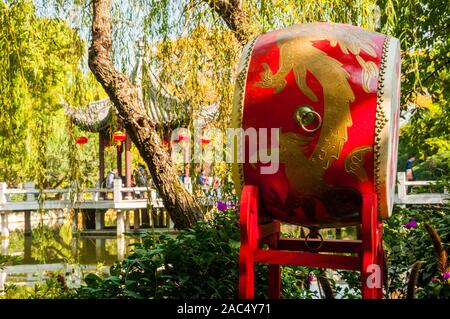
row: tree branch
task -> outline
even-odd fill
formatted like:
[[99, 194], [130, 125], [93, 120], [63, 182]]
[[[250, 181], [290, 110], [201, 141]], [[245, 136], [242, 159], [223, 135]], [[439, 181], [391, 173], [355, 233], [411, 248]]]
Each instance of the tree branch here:
[[418, 281], [420, 268], [426, 263], [423, 261], [418, 261], [416, 262], [415, 262], [411, 269], [411, 271], [408, 282], [406, 299], [415, 299], [416, 288]]
[[448, 261], [448, 256], [446, 251], [442, 243], [442, 241], [439, 235], [433, 226], [425, 222], [424, 226], [430, 237], [433, 243], [434, 248], [436, 256], [438, 257], [437, 263], [437, 267], [440, 272], [443, 272], [448, 271], [449, 266]]
[[242, 7], [242, 0], [202, 0], [205, 2], [222, 18], [230, 29], [235, 33], [236, 37], [241, 44], [245, 44], [249, 40], [252, 35], [252, 33], [248, 19], [246, 14]]
[[185, 188], [178, 177], [169, 155], [163, 147], [161, 139], [156, 130], [156, 126], [146, 112], [143, 103], [140, 99], [136, 88], [125, 75], [115, 69], [110, 58], [111, 36], [110, 0], [93, 0], [92, 44], [89, 50], [89, 66], [96, 78], [103, 87], [119, 113], [122, 119], [127, 132], [138, 149], [142, 157], [146, 162], [153, 180], [168, 212], [177, 229], [192, 227], [198, 221], [204, 218], [200, 208], [192, 196]]

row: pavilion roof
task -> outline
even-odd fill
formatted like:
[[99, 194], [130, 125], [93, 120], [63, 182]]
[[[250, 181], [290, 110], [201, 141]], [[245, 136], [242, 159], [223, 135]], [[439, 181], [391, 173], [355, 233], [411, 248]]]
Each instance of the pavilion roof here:
[[[143, 100], [147, 113], [155, 124], [163, 127], [175, 124], [180, 124], [189, 120], [193, 113], [192, 107], [189, 101], [185, 101], [181, 100], [170, 92], [158, 78], [151, 69], [151, 65], [150, 61], [140, 54], [137, 63], [130, 76], [132, 81], [138, 89], [140, 97]], [[118, 113], [109, 98], [91, 102], [84, 108], [76, 108], [70, 105], [60, 98], [66, 113], [78, 127], [91, 132], [97, 132], [107, 129], [111, 122], [112, 113]], [[204, 126], [209, 122], [215, 119], [218, 114], [218, 103], [202, 107], [200, 113], [195, 115], [194, 119], [195, 125]], [[147, 81], [142, 81], [145, 75]]]

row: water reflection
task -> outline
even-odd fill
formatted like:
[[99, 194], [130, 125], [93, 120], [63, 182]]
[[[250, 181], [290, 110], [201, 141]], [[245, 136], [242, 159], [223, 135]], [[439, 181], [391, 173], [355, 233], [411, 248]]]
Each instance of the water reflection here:
[[22, 229], [11, 230], [9, 239], [2, 239], [0, 254], [17, 257], [12, 264], [0, 271], [0, 291], [4, 289], [4, 284], [12, 283], [20, 285], [27, 285], [31, 286], [38, 281], [46, 278], [49, 272], [63, 272], [68, 280], [76, 284], [82, 277], [82, 273], [99, 270], [107, 271], [109, 266], [118, 260], [122, 260], [129, 252], [128, 245], [141, 240], [138, 236], [117, 238], [113, 235], [109, 236], [80, 236], [72, 233], [70, 221], [66, 221], [53, 225], [42, 225], [34, 228], [31, 236], [25, 235]]

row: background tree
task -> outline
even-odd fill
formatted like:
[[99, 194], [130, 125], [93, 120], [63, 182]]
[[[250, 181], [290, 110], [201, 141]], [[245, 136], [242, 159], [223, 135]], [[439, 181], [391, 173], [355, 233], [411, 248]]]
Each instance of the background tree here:
[[28, 1], [20, 1], [7, 4], [0, 0], [0, 173], [0, 180], [15, 184], [27, 181], [37, 181], [41, 188], [51, 188], [68, 184], [69, 163], [71, 157], [83, 160], [78, 165], [87, 181], [95, 180], [95, 171], [84, 169], [90, 166], [95, 159], [96, 149], [93, 142], [86, 145], [89, 151], [71, 155], [70, 144], [74, 144], [73, 137], [67, 134], [66, 118], [58, 99], [58, 94], [64, 94], [71, 101], [77, 100], [83, 103], [104, 94], [92, 75], [85, 75], [79, 67], [79, 62], [83, 55], [84, 44], [77, 32], [64, 21], [36, 16], [33, 3]]
[[448, 125], [450, 118], [449, 90], [450, 86], [450, 39], [449, 35], [450, 27], [450, 8], [446, 0], [431, 0], [421, 1], [411, 0], [401, 1], [384, 0], [379, 2], [382, 9], [382, 22], [391, 22], [385, 24], [385, 31], [400, 39], [402, 52], [402, 84], [401, 92], [403, 113], [409, 119], [409, 123], [402, 128], [401, 132], [399, 152], [399, 170], [402, 171], [407, 158], [412, 155], [416, 155], [418, 159], [417, 172], [416, 176], [420, 179], [433, 179], [446, 175], [450, 172], [449, 168], [450, 142], [450, 130]]

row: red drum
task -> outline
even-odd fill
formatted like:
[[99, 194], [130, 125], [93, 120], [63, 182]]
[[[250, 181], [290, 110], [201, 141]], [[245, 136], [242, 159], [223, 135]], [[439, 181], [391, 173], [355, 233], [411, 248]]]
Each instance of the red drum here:
[[[397, 156], [400, 82], [400, 51], [398, 39], [350, 25], [330, 23], [314, 23], [293, 26], [261, 35], [249, 43], [244, 49], [238, 69], [233, 108], [233, 127], [245, 129], [254, 128], [259, 132], [257, 148], [245, 142], [242, 150], [246, 156], [244, 163], [234, 163], [233, 174], [238, 194], [244, 184], [258, 186], [262, 208], [275, 219], [294, 224], [320, 228], [349, 226], [361, 223], [361, 209], [362, 193], [376, 193], [378, 201], [377, 206], [379, 219], [387, 219], [391, 214], [393, 205]], [[270, 150], [272, 156], [278, 154], [279, 168], [274, 174], [261, 174], [261, 167], [268, 166], [259, 159]], [[271, 128], [279, 128], [279, 135], [274, 142], [270, 133]], [[259, 143], [266, 136], [268, 143]], [[252, 158], [260, 158], [254, 163], [250, 162]]]

